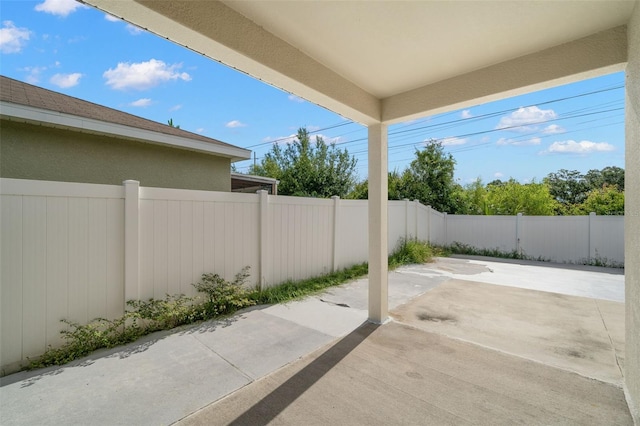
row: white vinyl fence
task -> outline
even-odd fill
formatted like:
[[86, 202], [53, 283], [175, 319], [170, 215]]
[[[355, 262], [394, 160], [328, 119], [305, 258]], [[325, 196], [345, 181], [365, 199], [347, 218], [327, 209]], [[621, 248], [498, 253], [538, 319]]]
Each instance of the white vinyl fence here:
[[456, 243], [479, 249], [497, 250], [507, 253], [515, 252], [527, 258], [564, 263], [590, 263], [620, 266], [624, 265], [624, 216], [597, 216], [592, 212], [589, 216], [524, 216], [520, 214], [516, 216], [490, 216], [442, 215], [444, 234], [443, 240], [431, 239], [431, 241], [448, 245]]
[[[83, 323], [98, 317], [113, 319], [123, 315], [126, 300], [162, 298], [167, 294], [194, 294], [193, 284], [203, 273], [213, 272], [230, 279], [244, 267], [249, 265], [253, 285], [268, 287], [289, 280], [308, 278], [366, 261], [368, 256], [368, 217], [366, 200], [318, 199], [269, 195], [265, 192], [246, 194], [140, 187], [136, 181], [127, 181], [121, 186], [0, 179], [0, 313], [1, 329], [0, 366], [3, 372], [13, 370], [28, 358], [42, 354], [48, 345], [60, 345], [61, 318]], [[389, 201], [388, 212], [388, 250], [392, 252], [400, 239], [416, 238], [442, 245], [458, 242], [480, 248], [497, 248], [503, 251], [517, 250], [529, 256], [559, 261], [576, 262], [597, 257], [623, 263], [623, 217], [521, 217], [454, 216], [440, 213], [415, 201]]]
[[[133, 180], [117, 186], [8, 179], [0, 179], [1, 235], [0, 260], [1, 278], [0, 309], [1, 333], [0, 364], [3, 370], [43, 353], [47, 346], [60, 344], [61, 318], [85, 323], [97, 317], [113, 319], [123, 315], [126, 299], [162, 298], [167, 294], [194, 294], [193, 284], [206, 272], [215, 272], [229, 280], [244, 267], [250, 266], [252, 284], [267, 287], [286, 281], [311, 277], [367, 261], [367, 201], [309, 198], [216, 192], [141, 187]], [[393, 249], [400, 238], [427, 237], [426, 228], [417, 224], [426, 221], [426, 208], [417, 202], [398, 201], [390, 203], [389, 250]]]

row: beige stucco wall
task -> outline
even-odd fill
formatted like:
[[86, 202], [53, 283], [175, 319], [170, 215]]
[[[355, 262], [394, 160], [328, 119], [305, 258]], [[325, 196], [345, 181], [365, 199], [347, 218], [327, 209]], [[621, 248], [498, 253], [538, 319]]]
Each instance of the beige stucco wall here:
[[230, 159], [196, 152], [113, 138], [2, 120], [0, 124], [0, 177], [9, 178], [62, 181], [121, 185], [123, 181], [129, 179], [138, 180], [142, 186], [222, 191], [230, 191]]
[[625, 194], [625, 251], [626, 329], [625, 383], [627, 395], [636, 424], [640, 425], [640, 1], [637, 1], [633, 15], [628, 27], [628, 61], [626, 79], [626, 124], [625, 129], [626, 135], [625, 186], [627, 190]]

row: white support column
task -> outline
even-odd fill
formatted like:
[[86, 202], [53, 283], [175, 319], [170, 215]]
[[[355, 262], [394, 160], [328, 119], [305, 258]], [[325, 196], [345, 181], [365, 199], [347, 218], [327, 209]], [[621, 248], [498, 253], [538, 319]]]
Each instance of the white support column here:
[[124, 218], [124, 231], [125, 235], [124, 242], [124, 284], [125, 308], [127, 300], [139, 300], [139, 256], [139, 182], [134, 180], [127, 180], [123, 182], [125, 195]]
[[265, 288], [267, 281], [267, 272], [268, 234], [268, 191], [264, 190], [256, 191], [260, 198], [259, 205], [259, 269], [258, 273], [259, 281], [259, 285], [261, 290]]
[[376, 124], [368, 127], [368, 172], [369, 182], [368, 211], [369, 247], [369, 321], [376, 323], [384, 323], [388, 318], [388, 213], [387, 209], [388, 203], [388, 157], [387, 124]]
[[640, 425], [640, 1], [636, 0], [631, 20], [627, 25], [628, 41], [628, 60], [626, 71], [625, 137], [626, 141], [625, 158], [625, 216], [624, 220], [625, 240], [625, 293], [626, 315], [625, 365], [624, 384], [627, 401], [636, 425]]

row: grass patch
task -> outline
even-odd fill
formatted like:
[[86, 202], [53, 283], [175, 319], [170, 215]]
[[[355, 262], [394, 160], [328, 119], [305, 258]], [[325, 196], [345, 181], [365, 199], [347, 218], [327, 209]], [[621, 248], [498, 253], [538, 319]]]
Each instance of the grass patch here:
[[502, 251], [497, 248], [492, 249], [484, 248], [477, 248], [466, 244], [455, 242], [452, 245], [440, 247], [442, 250], [452, 254], [472, 255], [490, 257], [527, 260], [538, 260], [543, 261], [543, 259], [532, 259], [528, 256], [515, 250], [507, 252], [508, 251]]
[[388, 265], [391, 270], [403, 265], [410, 264], [419, 264], [431, 262], [434, 256], [440, 256], [444, 253], [442, 250], [431, 246], [427, 243], [422, 241], [401, 239], [396, 249], [389, 257]]
[[312, 294], [316, 294], [329, 287], [336, 286], [367, 275], [368, 271], [368, 263], [362, 263], [336, 272], [320, 276], [299, 281], [288, 281], [276, 286], [254, 292], [250, 297], [258, 304], [270, 304], [281, 303], [302, 298]]

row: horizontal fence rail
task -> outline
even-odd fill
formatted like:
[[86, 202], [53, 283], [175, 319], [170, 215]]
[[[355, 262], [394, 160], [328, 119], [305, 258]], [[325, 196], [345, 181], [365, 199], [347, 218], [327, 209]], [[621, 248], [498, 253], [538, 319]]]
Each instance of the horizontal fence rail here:
[[[86, 323], [97, 317], [114, 319], [124, 314], [125, 302], [132, 299], [162, 298], [167, 294], [195, 295], [193, 284], [205, 273], [213, 272], [231, 280], [243, 267], [250, 266], [251, 284], [265, 288], [286, 281], [308, 278], [368, 261], [368, 217], [366, 200], [320, 199], [268, 195], [265, 191], [249, 194], [141, 187], [136, 181], [125, 181], [122, 186], [0, 179], [0, 280], [1, 335], [0, 364], [3, 372], [13, 371], [28, 359], [44, 352], [48, 345], [60, 345], [61, 318]], [[587, 217], [459, 216], [443, 214], [415, 201], [388, 201], [388, 251], [393, 251], [400, 240], [416, 238], [438, 245], [459, 244], [508, 252], [515, 251], [530, 257], [556, 261], [577, 263], [599, 259], [622, 264], [624, 257], [624, 225], [622, 217]]]

